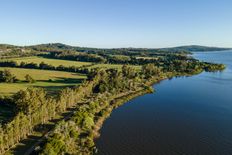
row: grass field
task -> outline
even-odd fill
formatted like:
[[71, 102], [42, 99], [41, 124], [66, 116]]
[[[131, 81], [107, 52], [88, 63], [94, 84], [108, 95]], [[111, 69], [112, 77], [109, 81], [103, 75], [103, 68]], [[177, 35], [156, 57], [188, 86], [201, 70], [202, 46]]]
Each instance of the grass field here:
[[[86, 77], [87, 76], [74, 73], [65, 72], [57, 71], [40, 70], [34, 69], [26, 69], [14, 68], [0, 67], [0, 70], [8, 69], [12, 72], [11, 73], [15, 75], [18, 80], [19, 78], [19, 82], [13, 83], [0, 83], [0, 94], [3, 95], [10, 95], [22, 89], [25, 89], [30, 86], [41, 87], [45, 88], [50, 93], [54, 93], [61, 89], [61, 88], [73, 86], [81, 83], [82, 80], [86, 78]], [[32, 84], [24, 82], [25, 78], [24, 78], [26, 74], [28, 74], [32, 76], [37, 82]]]
[[35, 57], [30, 57], [14, 58], [8, 59], [6, 60], [11, 60], [16, 61], [19, 65], [22, 62], [31, 63], [31, 62], [39, 64], [42, 62], [52, 65], [58, 67], [56, 66], [62, 65], [67, 67], [72, 66], [80, 67], [85, 65], [89, 65], [93, 63], [87, 62], [74, 61], [64, 60], [52, 59], [40, 57], [34, 56]]
[[[64, 72], [58, 71], [42, 70], [32, 69], [10, 68], [4, 67], [0, 67], [0, 70], [8, 69], [15, 75], [18, 80], [19, 78], [19, 82], [13, 83], [0, 83], [0, 94], [3, 95], [9, 95], [13, 94], [22, 89], [25, 89], [31, 86], [39, 87], [43, 87], [51, 93], [55, 93], [56, 91], [61, 89], [65, 87], [73, 86], [79, 83], [84, 79], [87, 78], [85, 77], [87, 76], [74, 73]], [[79, 67], [85, 65], [89, 65], [92, 63], [86, 62], [71, 61], [65, 60], [50, 59], [46, 58], [40, 57], [33, 56], [35, 57], [14, 58], [10, 59], [7, 60], [12, 60], [17, 62], [19, 65], [21, 62], [25, 62], [29, 63], [31, 62], [39, 64], [39, 63], [44, 62], [50, 64], [54, 66], [64, 65], [65, 66], [75, 66]], [[123, 65], [117, 64], [98, 64], [88, 67], [89, 68], [104, 68], [108, 69], [112, 68], [117, 69], [121, 69]], [[38, 82], [32, 84], [24, 82], [25, 78], [24, 78], [26, 74], [28, 74], [33, 77], [32, 78], [36, 80]], [[137, 70], [141, 69], [141, 66], [136, 66], [130, 65], [133, 67]]]

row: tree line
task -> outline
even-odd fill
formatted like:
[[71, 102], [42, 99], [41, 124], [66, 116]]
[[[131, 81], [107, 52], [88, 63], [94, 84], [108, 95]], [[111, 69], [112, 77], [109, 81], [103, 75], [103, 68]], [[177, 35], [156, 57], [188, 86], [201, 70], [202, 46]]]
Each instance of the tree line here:
[[22, 62], [19, 64], [15, 61], [0, 61], [0, 67], [13, 67], [18, 68], [35, 69], [50, 70], [61, 71], [72, 72], [84, 74], [88, 74], [90, 69], [86, 68], [93, 65], [86, 65], [81, 67], [71, 66], [67, 67], [62, 65], [56, 66], [58, 67], [45, 63], [46, 62], [42, 62], [39, 64], [31, 62], [31, 63]]
[[62, 51], [58, 52], [51, 52], [48, 54], [41, 55], [43, 56], [51, 58], [67, 60], [79, 61], [88, 62], [105, 63], [106, 61], [106, 59], [100, 55], [96, 54], [91, 54], [84, 52], [68, 51]]

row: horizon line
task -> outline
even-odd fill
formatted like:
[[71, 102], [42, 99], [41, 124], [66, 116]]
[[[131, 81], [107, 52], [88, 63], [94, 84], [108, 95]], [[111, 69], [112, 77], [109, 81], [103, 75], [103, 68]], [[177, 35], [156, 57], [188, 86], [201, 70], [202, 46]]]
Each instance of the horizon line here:
[[80, 46], [72, 44], [70, 44], [59, 42], [48, 42], [46, 43], [29, 44], [23, 44], [25, 45], [19, 44], [2, 43], [0, 43], [0, 45], [5, 45], [16, 46], [23, 47], [36, 46], [41, 45], [56, 44], [60, 44], [73, 47], [85, 48], [89, 48], [106, 49], [158, 49], [175, 48], [182, 47], [195, 46], [199, 46], [213, 48], [223, 48], [232, 49], [232, 47], [218, 46], [209, 45], [193, 44], [186, 44], [173, 46], [159, 47], [135, 47], [131, 46], [130, 48], [130, 46], [126, 47], [100, 47], [84, 46]]

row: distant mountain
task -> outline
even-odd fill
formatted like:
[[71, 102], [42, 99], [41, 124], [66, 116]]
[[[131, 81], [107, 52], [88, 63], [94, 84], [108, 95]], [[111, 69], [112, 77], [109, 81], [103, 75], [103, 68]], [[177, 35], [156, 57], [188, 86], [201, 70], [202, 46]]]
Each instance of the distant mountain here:
[[60, 50], [72, 50], [82, 52], [89, 52], [89, 51], [93, 52], [106, 51], [104, 52], [118, 51], [131, 52], [135, 51], [140, 52], [138, 51], [144, 52], [142, 51], [153, 52], [190, 52], [209, 51], [222, 51], [232, 49], [232, 48], [224, 48], [216, 47], [200, 46], [196, 45], [184, 46], [175, 47], [167, 48], [117, 48], [107, 49], [101, 48], [103, 49], [97, 48], [93, 48], [74, 46], [68, 45], [60, 43], [49, 43], [47, 44], [42, 44], [29, 46], [25, 46], [23, 47], [5, 44], [0, 44], [0, 51], [7, 51], [7, 49], [18, 49], [22, 48], [38, 50], [38, 51], [55, 50], [53, 51]]
[[[144, 48], [119, 48], [117, 49], [132, 50], [149, 50], [166, 51], [178, 52], [183, 51], [191, 52], [206, 51], [220, 51], [232, 49], [232, 48], [227, 48], [213, 47], [203, 46], [195, 45], [192, 45], [188, 46], [183, 46], [168, 48], [161, 48], [157, 49], [153, 48], [154, 49]], [[50, 43], [48, 44], [44, 44], [32, 46], [30, 47], [37, 47], [50, 48], [64, 50], [89, 50], [89, 49], [93, 50], [93, 49], [97, 50], [97, 48], [80, 47], [76, 46], [72, 46], [60, 43]], [[118, 48], [112, 48], [115, 50]], [[105, 50], [107, 50], [106, 48]], [[108, 50], [110, 50], [109, 48]]]
[[27, 46], [27, 48], [44, 49], [42, 48], [46, 49], [44, 48], [52, 49], [67, 50], [72, 50], [76, 47], [68, 45], [60, 43], [49, 43], [47, 44], [41, 44], [37, 45]]
[[225, 48], [215, 47], [201, 46], [195, 45], [192, 45], [188, 46], [182, 46], [170, 48], [162, 48], [162, 50], [172, 51], [176, 52], [181, 51], [196, 52], [205, 51], [221, 51], [228, 50], [232, 49], [232, 48]]
[[17, 46], [6, 44], [0, 44], [0, 49], [4, 49], [13, 48], [17, 48]]

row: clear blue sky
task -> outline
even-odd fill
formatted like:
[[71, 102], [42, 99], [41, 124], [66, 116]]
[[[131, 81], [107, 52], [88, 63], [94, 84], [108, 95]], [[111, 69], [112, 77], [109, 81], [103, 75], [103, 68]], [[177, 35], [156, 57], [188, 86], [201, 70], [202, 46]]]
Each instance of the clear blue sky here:
[[150, 48], [175, 46], [193, 44], [216, 46], [232, 47], [232, 0], [1, 0], [0, 5], [0, 43], [4, 43], [20, 45], [27, 45], [52, 42], [59, 42], [78, 46], [101, 47], [146, 47]]

